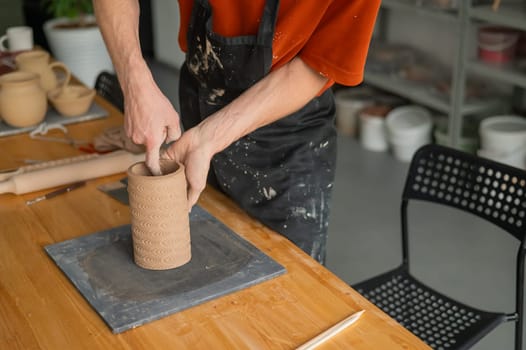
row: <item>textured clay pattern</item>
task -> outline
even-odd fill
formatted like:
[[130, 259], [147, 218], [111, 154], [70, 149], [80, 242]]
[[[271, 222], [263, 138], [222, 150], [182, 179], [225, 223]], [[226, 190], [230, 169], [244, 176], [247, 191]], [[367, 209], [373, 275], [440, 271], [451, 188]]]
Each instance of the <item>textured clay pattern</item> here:
[[161, 170], [164, 175], [154, 177], [143, 162], [136, 163], [128, 169], [128, 188], [131, 216], [131, 221], [134, 256], [135, 263], [142, 268], [154, 270], [164, 270], [179, 267], [191, 260], [191, 245], [187, 204], [186, 180], [184, 170], [184, 166], [173, 161], [167, 160], [161, 160]]

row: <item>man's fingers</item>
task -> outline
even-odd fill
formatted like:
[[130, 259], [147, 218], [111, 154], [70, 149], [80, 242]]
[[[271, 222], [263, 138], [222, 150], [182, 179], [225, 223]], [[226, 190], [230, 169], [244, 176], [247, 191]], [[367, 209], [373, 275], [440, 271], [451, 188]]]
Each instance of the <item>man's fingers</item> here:
[[193, 206], [196, 204], [201, 192], [201, 191], [195, 189], [191, 187], [189, 187], [188, 190], [188, 212], [190, 212]]
[[155, 146], [147, 150], [146, 155], [146, 164], [150, 171], [154, 176], [157, 176], [162, 175], [160, 167], [160, 146]]
[[181, 160], [178, 155], [177, 150], [174, 143], [167, 147], [164, 147], [162, 151], [161, 150], [160, 158], [163, 159], [167, 159], [174, 160], [178, 162], [182, 161]]
[[180, 125], [174, 126], [170, 126], [170, 125], [166, 127], [166, 141], [167, 143], [178, 140], [180, 138], [181, 134], [181, 130], [179, 126]]
[[189, 175], [187, 172], [187, 181], [188, 187], [187, 191], [188, 205], [188, 210], [190, 211], [192, 207], [196, 204], [198, 200], [200, 195], [205, 188], [206, 186], [206, 178], [202, 179], [203, 181], [200, 181], [201, 179], [192, 179], [198, 181], [192, 181], [191, 177], [189, 179]]

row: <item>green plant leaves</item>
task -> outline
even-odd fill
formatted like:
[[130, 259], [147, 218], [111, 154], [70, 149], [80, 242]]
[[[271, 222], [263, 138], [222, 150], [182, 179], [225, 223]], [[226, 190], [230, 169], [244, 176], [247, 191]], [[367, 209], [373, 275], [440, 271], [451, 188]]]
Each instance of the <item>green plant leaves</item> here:
[[88, 14], [93, 14], [93, 5], [91, 0], [43, 0], [42, 4], [47, 10], [50, 13], [55, 17], [59, 17], [76, 18], [82, 17]]

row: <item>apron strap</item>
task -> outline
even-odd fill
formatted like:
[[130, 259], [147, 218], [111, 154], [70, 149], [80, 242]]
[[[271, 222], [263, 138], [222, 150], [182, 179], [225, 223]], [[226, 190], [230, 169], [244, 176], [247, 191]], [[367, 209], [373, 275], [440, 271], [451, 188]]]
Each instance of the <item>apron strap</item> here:
[[272, 44], [274, 35], [278, 12], [279, 4], [279, 0], [267, 0], [265, 5], [261, 19], [257, 37], [257, 44], [263, 47], [269, 48], [268, 53], [264, 55], [263, 60], [264, 71], [268, 73], [271, 69], [273, 56], [272, 51]]
[[275, 27], [277, 19], [279, 4], [279, 0], [267, 0], [262, 14], [257, 36], [257, 44], [263, 46], [272, 47], [272, 43], [274, 35]]

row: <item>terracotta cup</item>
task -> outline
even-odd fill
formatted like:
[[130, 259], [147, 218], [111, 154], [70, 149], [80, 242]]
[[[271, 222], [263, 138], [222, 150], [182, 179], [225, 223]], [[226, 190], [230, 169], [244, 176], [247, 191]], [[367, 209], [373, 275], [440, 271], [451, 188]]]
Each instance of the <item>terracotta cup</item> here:
[[96, 92], [94, 89], [90, 89], [82, 85], [72, 84], [64, 87], [60, 87], [50, 90], [47, 94], [49, 100], [53, 106], [61, 115], [66, 117], [82, 115], [88, 111], [94, 99]]
[[187, 203], [187, 187], [184, 166], [173, 161], [167, 160], [161, 160], [161, 170], [164, 175], [153, 176], [143, 161], [132, 165], [128, 170], [128, 188], [131, 216], [132, 237], [135, 263], [142, 268], [154, 270], [163, 270], [175, 268], [183, 265], [191, 260], [191, 245], [189, 225], [189, 217]]

